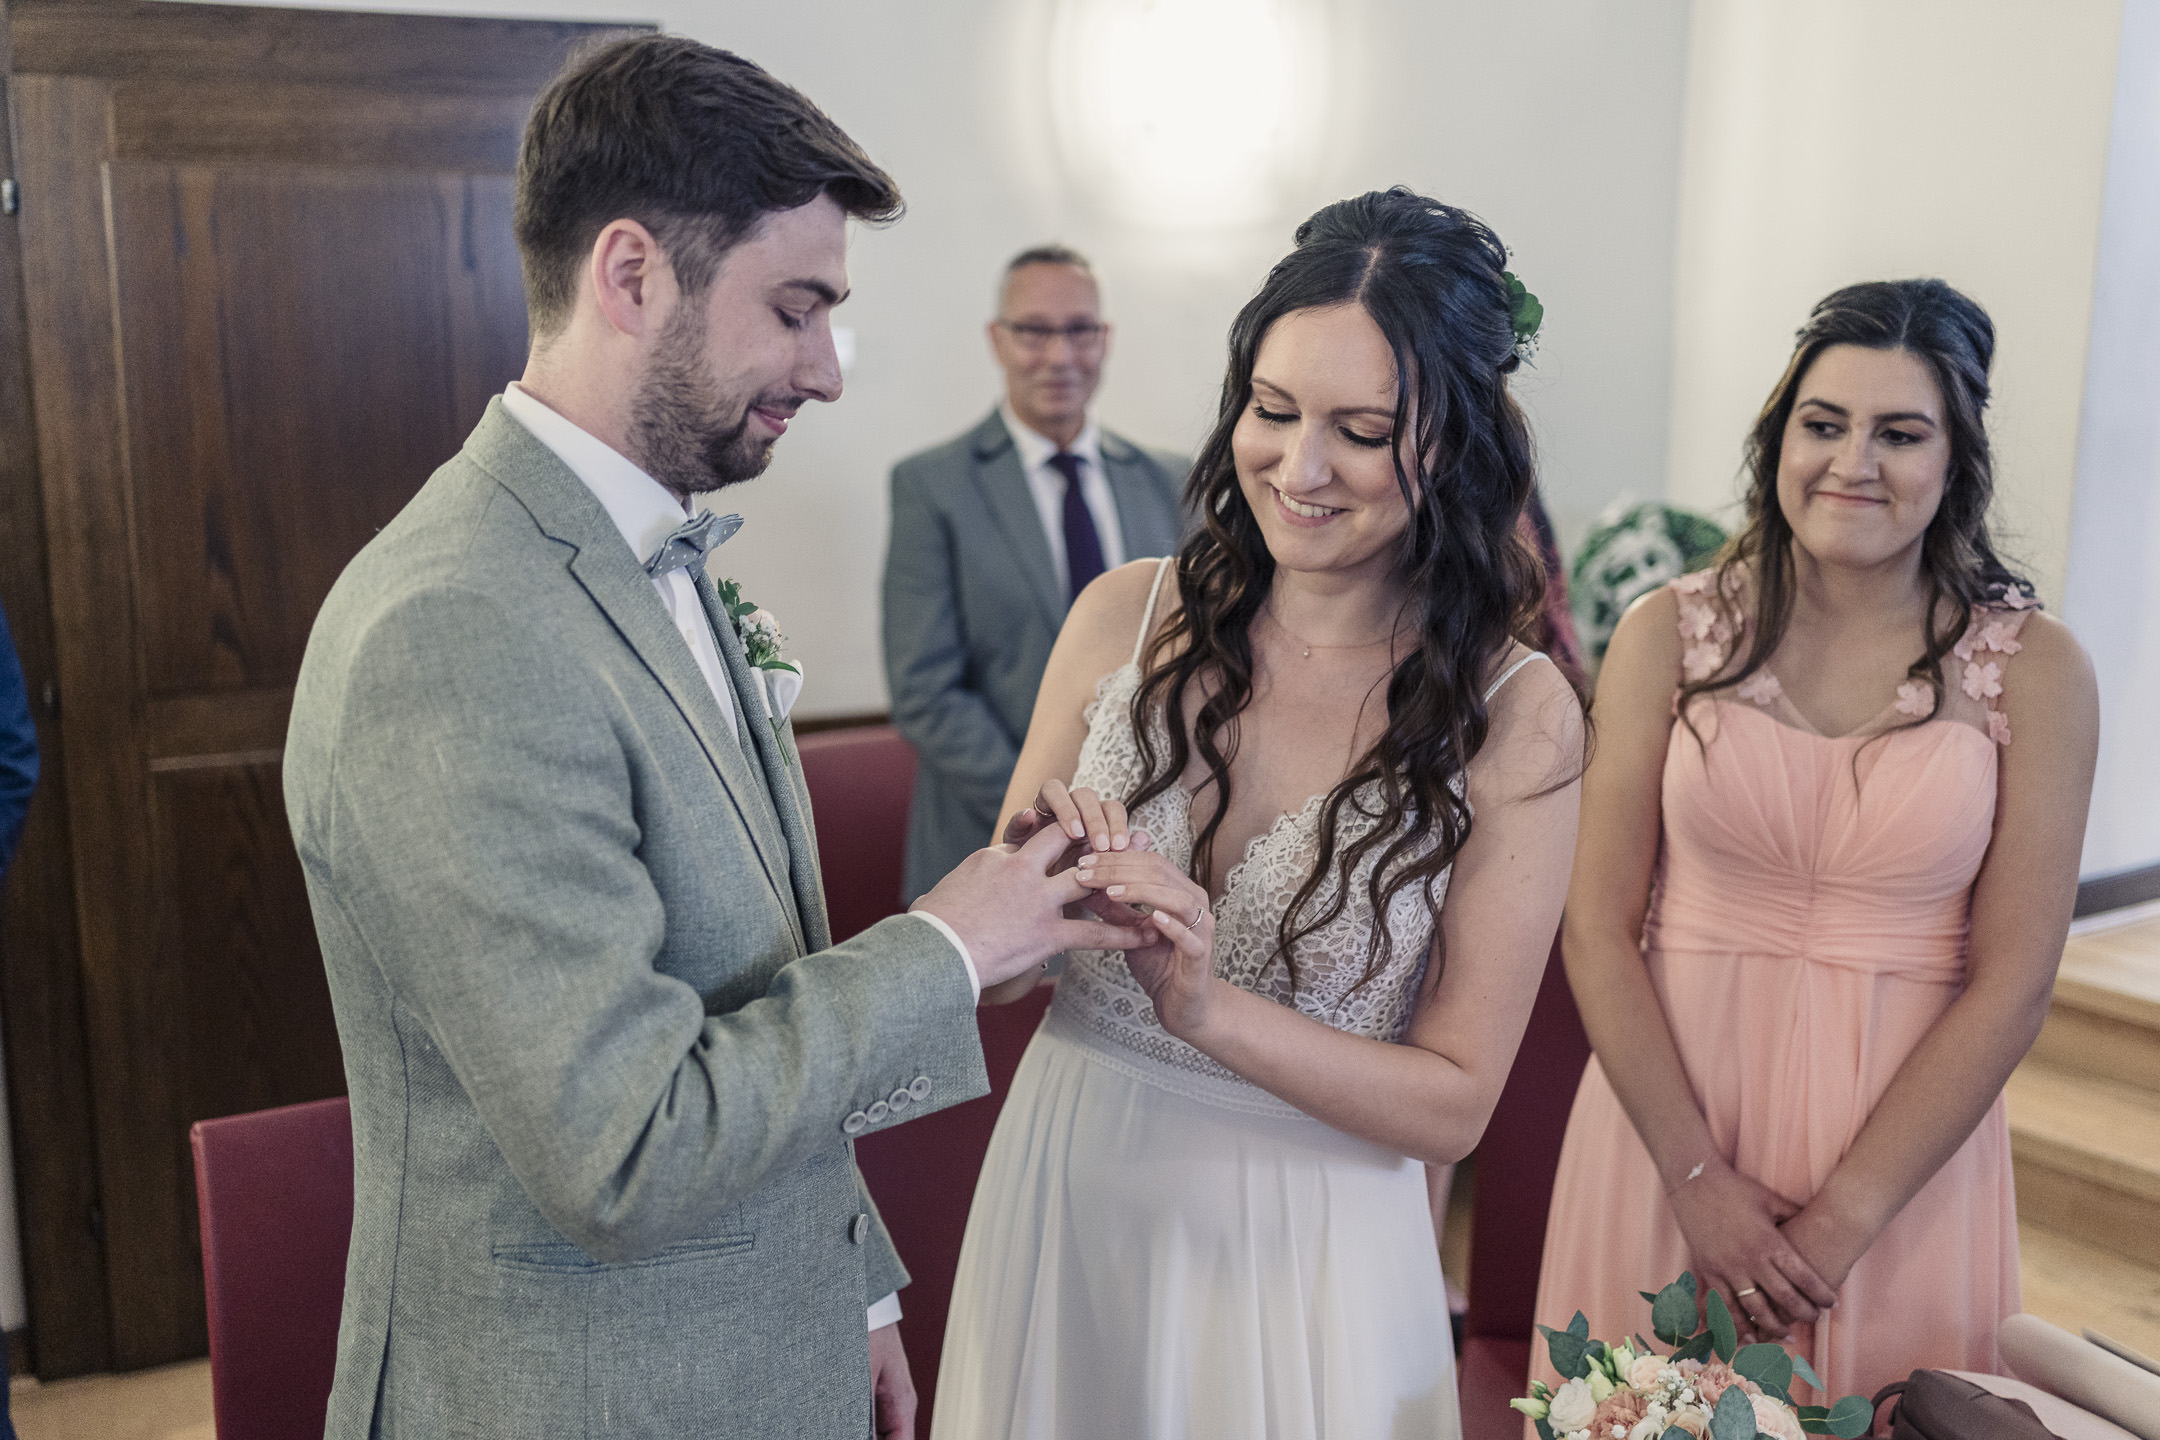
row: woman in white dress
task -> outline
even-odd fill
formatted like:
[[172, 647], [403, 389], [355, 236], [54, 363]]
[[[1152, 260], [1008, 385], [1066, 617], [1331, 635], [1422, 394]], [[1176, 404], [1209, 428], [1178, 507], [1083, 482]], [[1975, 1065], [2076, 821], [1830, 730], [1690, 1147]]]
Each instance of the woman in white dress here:
[[1499, 240], [1472, 215], [1396, 189], [1319, 211], [1234, 324], [1220, 415], [1188, 487], [1204, 526], [1172, 561], [1139, 560], [1101, 577], [1078, 598], [1056, 645], [1006, 803], [1009, 841], [1054, 820], [1076, 836], [1072, 854], [1106, 919], [1152, 910], [1153, 947], [1073, 954], [1000, 1117], [967, 1225], [934, 1410], [936, 1440], [1454, 1437], [1459, 1432], [1446, 1306], [1422, 1172], [1474, 1147], [1509, 1070], [1556, 926], [1572, 853], [1584, 731], [1576, 696], [1552, 665], [1513, 639], [1540, 599], [1538, 566], [1515, 532], [1533, 477], [1528, 429], [1508, 390], [1523, 309]]

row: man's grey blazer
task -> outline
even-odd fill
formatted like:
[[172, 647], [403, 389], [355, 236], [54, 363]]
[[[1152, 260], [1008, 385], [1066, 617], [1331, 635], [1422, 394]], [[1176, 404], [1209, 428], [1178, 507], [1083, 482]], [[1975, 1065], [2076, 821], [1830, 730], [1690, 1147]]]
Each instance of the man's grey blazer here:
[[[968, 434], [899, 462], [891, 474], [891, 529], [883, 586], [884, 653], [894, 722], [916, 750], [919, 764], [909, 818], [903, 899], [912, 900], [991, 838], [1053, 643], [1069, 608], [1018, 453], [997, 410]], [[1172, 553], [1186, 530], [1180, 499], [1189, 461], [1166, 452], [1149, 450], [1102, 429], [1100, 449], [1127, 560]]]
[[328, 1436], [865, 1436], [872, 1422], [864, 1308], [906, 1280], [853, 1163], [851, 1138], [986, 1091], [964, 962], [924, 920], [897, 916], [830, 947], [808, 802], [786, 730], [769, 725], [732, 627], [716, 626], [746, 731], [739, 742], [642, 568], [591, 491], [496, 401], [469, 440], [344, 572], [317, 618], [299, 679], [285, 761], [286, 799], [328, 970], [351, 1094], [356, 1205]]

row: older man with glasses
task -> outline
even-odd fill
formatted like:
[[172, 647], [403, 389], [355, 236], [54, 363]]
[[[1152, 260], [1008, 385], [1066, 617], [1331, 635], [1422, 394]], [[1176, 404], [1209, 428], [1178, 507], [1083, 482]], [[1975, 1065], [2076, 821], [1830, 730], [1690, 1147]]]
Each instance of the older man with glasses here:
[[1074, 596], [1101, 572], [1132, 559], [1169, 554], [1185, 531], [1179, 500], [1188, 460], [1141, 446], [1099, 427], [1089, 412], [1110, 341], [1094, 273], [1083, 255], [1059, 244], [1020, 252], [1005, 268], [988, 339], [1006, 380], [998, 408], [965, 435], [899, 462], [892, 472], [892, 526], [883, 587], [885, 658], [895, 720], [920, 760], [909, 823], [903, 899], [911, 900], [990, 838], [1052, 645]]

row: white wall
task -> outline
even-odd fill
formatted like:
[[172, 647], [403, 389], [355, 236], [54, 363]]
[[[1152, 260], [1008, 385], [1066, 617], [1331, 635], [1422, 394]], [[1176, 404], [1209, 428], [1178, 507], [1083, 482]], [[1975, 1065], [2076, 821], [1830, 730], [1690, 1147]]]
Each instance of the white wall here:
[[2091, 325], [2063, 612], [2096, 659], [2102, 707], [2101, 757], [2082, 868], [2089, 874], [2160, 863], [2160, 768], [2151, 739], [2160, 723], [2160, 0], [2125, 0]]
[[1991, 311], [1998, 334], [1992, 421], [1998, 468], [1997, 538], [2032, 572], [2049, 604], [2061, 603], [2121, 0], [1813, 0], [1805, 6], [1762, 0], [1696, 0], [1693, 27], [1676, 259], [1678, 280], [1668, 494], [1677, 502], [1712, 511], [1732, 501], [1743, 436], [1790, 353], [1793, 335], [1815, 300], [1851, 281], [1934, 274], [1958, 286]]
[[[683, 0], [477, 0], [409, 5], [371, 5], [571, 18], [644, 19], [747, 55], [811, 95], [898, 178], [911, 210], [896, 228], [858, 236], [851, 261], [856, 293], [839, 316], [857, 334], [857, 355], [843, 401], [805, 410], [764, 478], [725, 497], [750, 523], [717, 563], [777, 614], [808, 671], [802, 716], [880, 710], [886, 703], [877, 639], [877, 587], [886, 530], [885, 473], [896, 458], [956, 433], [988, 411], [998, 391], [982, 334], [999, 265], [1024, 244], [1059, 237], [1096, 257], [1116, 331], [1099, 408], [1104, 421], [1146, 442], [1190, 449], [1212, 419], [1228, 322], [1310, 209], [1363, 188], [1403, 182], [1481, 213], [1517, 251], [1516, 270], [1548, 306], [1544, 350], [1519, 383], [1540, 435], [1549, 500], [1564, 534], [1575, 535], [1619, 488], [1655, 493], [1662, 481], [1670, 372], [1671, 252], [1686, 44], [1687, 0], [1543, 0], [1507, 6], [1451, 0], [1306, 0], [1325, 48], [1323, 126], [1309, 160], [1248, 223], [1201, 232], [1168, 230], [1134, 219], [1071, 181], [1048, 138], [1055, 60], [1042, 48], [1057, 9], [1120, 0], [955, 0], [897, 5], [804, 0], [785, 5]], [[1218, 0], [1225, 57], [1241, 42], [1236, 16], [1261, 0]], [[1203, 47], [1179, 62], [1190, 73], [1218, 54]], [[1265, 87], [1240, 99], [1265, 115]]]

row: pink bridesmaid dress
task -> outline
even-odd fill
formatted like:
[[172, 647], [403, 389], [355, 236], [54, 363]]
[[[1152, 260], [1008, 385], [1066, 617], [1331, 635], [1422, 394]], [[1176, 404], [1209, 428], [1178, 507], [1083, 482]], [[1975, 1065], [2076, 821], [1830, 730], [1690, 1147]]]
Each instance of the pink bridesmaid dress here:
[[[1720, 1151], [1737, 1169], [1799, 1204], [1818, 1191], [1855, 1138], [1907, 1055], [1959, 991], [1965, 971], [1971, 888], [1991, 839], [1997, 790], [1997, 748], [2012, 738], [1997, 700], [2028, 601], [1979, 611], [1946, 668], [1942, 709], [1927, 722], [1928, 687], [1909, 682], [1881, 717], [1850, 736], [1825, 736], [1810, 726], [1767, 671], [1689, 706], [1699, 738], [1682, 722], [1672, 729], [1662, 787], [1662, 839], [1644, 931], [1644, 957], [1698, 1104]], [[2020, 1308], [2018, 1238], [2005, 1105], [1999, 1095], [1972, 1135], [1883, 1231], [1849, 1274], [1834, 1310], [1793, 1337], [1834, 1394], [1868, 1394], [1919, 1366], [1997, 1371], [1996, 1325]], [[1688, 1268], [1688, 1251], [1656, 1170], [1595, 1057], [1590, 1061], [1570, 1117], [1555, 1186], [1535, 1316], [1559, 1328], [1580, 1308], [1599, 1339], [1649, 1331], [1641, 1290], [1655, 1291]], [[1716, 674], [1738, 639], [1716, 611], [1708, 571], [1675, 581], [1688, 679]], [[1532, 1373], [1554, 1381], [1540, 1342]]]

